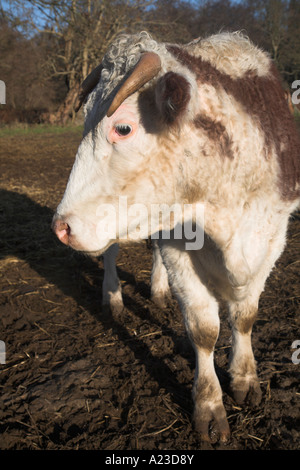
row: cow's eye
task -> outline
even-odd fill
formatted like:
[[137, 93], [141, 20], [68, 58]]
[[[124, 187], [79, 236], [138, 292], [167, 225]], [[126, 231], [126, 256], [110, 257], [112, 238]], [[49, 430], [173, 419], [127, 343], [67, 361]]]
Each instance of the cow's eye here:
[[115, 126], [115, 130], [119, 136], [124, 137], [124, 136], [128, 136], [132, 131], [132, 127], [128, 124], [119, 124]]

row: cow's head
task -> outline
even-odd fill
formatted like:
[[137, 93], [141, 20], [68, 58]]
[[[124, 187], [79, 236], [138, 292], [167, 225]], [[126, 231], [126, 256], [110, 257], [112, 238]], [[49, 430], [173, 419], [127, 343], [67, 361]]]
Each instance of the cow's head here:
[[[177, 184], [182, 170], [180, 160], [186, 150], [184, 141], [191, 139], [186, 128], [186, 123], [190, 122], [193, 114], [192, 101], [193, 88], [197, 88], [191, 73], [184, 74], [184, 68], [177, 65], [175, 59], [166, 52], [166, 61], [159, 52], [143, 51], [139, 54], [139, 60], [129, 70], [123, 69], [123, 75], [119, 83], [111, 72], [107, 80], [108, 71], [105, 67], [105, 60], [87, 77], [82, 86], [79, 105], [87, 98], [85, 109], [85, 127], [83, 139], [79, 147], [64, 196], [53, 219], [53, 229], [61, 241], [75, 249], [96, 254], [100, 253], [115, 241], [142, 238], [146, 238], [152, 232], [162, 228], [163, 221], [159, 220], [159, 227], [154, 227], [150, 217], [151, 205], [164, 203], [170, 206], [177, 202], [178, 191]], [[105, 96], [103, 89], [105, 80], [110, 83], [116, 83]], [[125, 48], [125, 63], [127, 64]]]

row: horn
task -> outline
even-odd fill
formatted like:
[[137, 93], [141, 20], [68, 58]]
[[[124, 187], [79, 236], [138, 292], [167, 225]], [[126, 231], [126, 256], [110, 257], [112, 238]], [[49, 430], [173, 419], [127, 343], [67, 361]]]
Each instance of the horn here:
[[110, 117], [122, 103], [126, 98], [141, 88], [145, 84], [157, 75], [161, 69], [161, 61], [159, 57], [156, 53], [152, 52], [146, 52], [142, 54], [140, 59], [127, 79], [123, 84], [117, 93], [112, 102], [107, 112], [107, 116]]
[[100, 64], [89, 74], [81, 84], [78, 97], [76, 101], [77, 101], [75, 108], [75, 111], [78, 112], [87, 95], [93, 90], [99, 81], [101, 76], [101, 72], [103, 68], [103, 64]]

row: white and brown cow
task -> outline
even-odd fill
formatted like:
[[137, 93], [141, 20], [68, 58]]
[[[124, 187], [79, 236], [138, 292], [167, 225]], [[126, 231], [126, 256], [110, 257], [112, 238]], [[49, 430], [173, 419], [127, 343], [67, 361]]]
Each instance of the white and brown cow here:
[[[192, 211], [173, 214], [171, 218], [174, 231], [159, 241], [160, 250], [172, 289], [180, 304], [188, 333], [196, 353], [196, 368], [193, 392], [195, 426], [204, 439], [208, 439], [208, 426], [213, 417], [218, 424], [221, 439], [226, 440], [230, 433], [222, 398], [222, 391], [214, 368], [213, 351], [219, 332], [218, 298], [227, 301], [232, 329], [232, 351], [230, 363], [231, 385], [236, 401], [258, 403], [262, 397], [251, 345], [251, 333], [258, 307], [258, 301], [268, 275], [285, 246], [289, 216], [298, 207], [300, 192], [299, 137], [287, 104], [277, 71], [269, 56], [239, 33], [222, 33], [184, 45], [157, 43], [145, 32], [137, 35], [121, 35], [109, 48], [101, 63], [83, 83], [82, 100], [87, 97], [85, 105], [85, 130], [65, 193], [53, 221], [53, 227], [61, 242], [95, 256], [101, 253], [114, 243], [138, 238], [137, 221], [145, 227], [143, 216], [157, 205], [192, 207]], [[186, 223], [188, 219], [201, 227], [205, 238], [202, 249], [187, 249], [185, 237], [173, 236], [177, 227]], [[192, 219], [199, 204], [204, 207], [204, 223]], [[153, 236], [157, 229], [150, 222], [139, 237]], [[136, 212], [129, 217], [122, 204], [126, 200], [127, 208], [141, 207], [139, 219]], [[160, 220], [159, 230], [166, 230], [163, 216]]]

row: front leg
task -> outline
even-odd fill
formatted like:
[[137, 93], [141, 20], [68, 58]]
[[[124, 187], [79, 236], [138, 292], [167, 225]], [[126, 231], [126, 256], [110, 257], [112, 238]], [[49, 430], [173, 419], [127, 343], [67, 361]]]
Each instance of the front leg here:
[[169, 276], [170, 283], [183, 313], [187, 332], [195, 350], [196, 360], [195, 376], [193, 389], [194, 409], [194, 421], [195, 427], [203, 440], [209, 440], [209, 422], [214, 419], [218, 423], [220, 434], [220, 439], [225, 442], [229, 437], [230, 433], [225, 410], [222, 399], [222, 390], [214, 368], [214, 347], [219, 334], [219, 327], [218, 304], [216, 300], [207, 288], [201, 281], [202, 276], [200, 264], [196, 267], [193, 257], [196, 252], [184, 251], [181, 239], [174, 241], [162, 241], [161, 251]]
[[119, 249], [118, 244], [112, 244], [108, 249], [103, 255], [104, 273], [104, 278], [102, 286], [102, 304], [105, 309], [109, 309], [113, 312], [118, 313], [122, 312], [124, 306], [123, 302], [121, 285], [118, 277], [116, 265], [116, 259]]
[[151, 277], [151, 300], [160, 308], [165, 308], [167, 299], [170, 297], [170, 294], [167, 271], [163, 263], [162, 257], [161, 255], [159, 246], [156, 240], [152, 241], [153, 251], [153, 261]]

